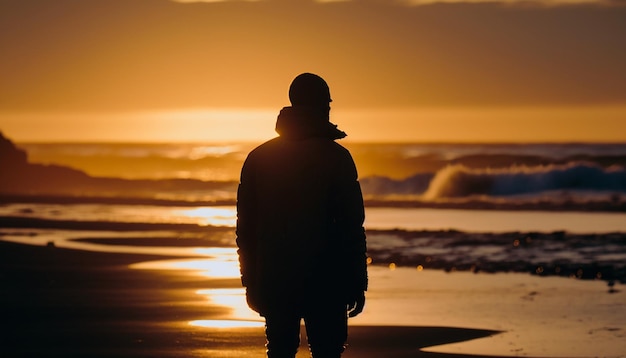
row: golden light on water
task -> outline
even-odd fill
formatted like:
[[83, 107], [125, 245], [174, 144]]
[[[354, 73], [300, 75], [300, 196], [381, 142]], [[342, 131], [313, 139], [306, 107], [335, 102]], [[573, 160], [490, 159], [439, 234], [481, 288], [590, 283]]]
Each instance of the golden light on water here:
[[239, 267], [237, 261], [221, 261], [209, 259], [190, 259], [188, 260], [169, 260], [145, 262], [132, 265], [132, 268], [143, 269], [156, 269], [165, 270], [172, 269], [197, 271], [198, 274], [212, 278], [239, 278]]
[[130, 265], [130, 268], [137, 269], [162, 270], [186, 270], [196, 274], [212, 278], [218, 278], [222, 279], [233, 278], [239, 278], [240, 273], [238, 259], [236, 249], [232, 248], [197, 248], [193, 250], [196, 254], [208, 256], [206, 259], [190, 259], [168, 260], [161, 260], [142, 262]]
[[235, 152], [239, 146], [231, 145], [223, 145], [219, 144], [217, 145], [209, 145], [193, 147], [187, 155], [190, 160], [197, 160], [202, 159], [208, 156], [223, 156]]
[[172, 214], [183, 216], [192, 219], [200, 225], [209, 226], [223, 226], [234, 227], [236, 223], [236, 209], [233, 207], [197, 207], [199, 208], [177, 210]]
[[264, 327], [264, 322], [258, 321], [252, 321], [230, 320], [197, 320], [189, 322], [189, 325], [200, 327], [211, 328], [247, 328]]

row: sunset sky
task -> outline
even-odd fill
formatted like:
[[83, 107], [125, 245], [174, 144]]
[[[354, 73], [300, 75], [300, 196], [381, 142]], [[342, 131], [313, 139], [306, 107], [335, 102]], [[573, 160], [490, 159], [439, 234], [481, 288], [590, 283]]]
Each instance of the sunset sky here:
[[626, 1], [614, 0], [494, 1], [470, 0], [356, 0], [334, 1], [283, 0], [234, 1], [145, 0], [0, 0], [0, 132], [17, 141], [171, 141], [260, 140], [272, 137], [275, 118], [281, 107], [288, 105], [287, 89], [291, 80], [300, 72], [314, 72], [327, 79], [334, 101], [331, 117], [355, 141], [626, 141]]

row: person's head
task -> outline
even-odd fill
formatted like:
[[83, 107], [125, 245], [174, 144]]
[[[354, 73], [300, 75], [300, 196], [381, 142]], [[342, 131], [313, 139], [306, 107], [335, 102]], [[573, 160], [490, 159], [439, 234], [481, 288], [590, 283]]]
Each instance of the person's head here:
[[310, 73], [302, 73], [295, 78], [292, 82], [289, 89], [289, 98], [292, 106], [304, 106], [325, 109], [329, 109], [332, 101], [328, 85], [320, 76]]

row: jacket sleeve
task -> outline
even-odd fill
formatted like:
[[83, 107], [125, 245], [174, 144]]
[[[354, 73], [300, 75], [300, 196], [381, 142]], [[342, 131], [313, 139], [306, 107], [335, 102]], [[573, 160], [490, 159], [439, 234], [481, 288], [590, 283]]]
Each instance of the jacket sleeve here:
[[237, 196], [237, 213], [236, 236], [236, 243], [238, 248], [238, 252], [242, 285], [246, 287], [255, 286], [256, 280], [255, 274], [256, 260], [255, 254], [257, 245], [255, 215], [256, 208], [253, 166], [248, 159], [242, 169], [240, 182], [238, 187]]
[[344, 258], [348, 289], [352, 292], [366, 291], [368, 286], [367, 261], [367, 251], [365, 230], [363, 225], [365, 217], [363, 199], [356, 168], [356, 167], [349, 153], [341, 165], [334, 185], [335, 189], [333, 194], [335, 210], [335, 223], [341, 243], [342, 254]]

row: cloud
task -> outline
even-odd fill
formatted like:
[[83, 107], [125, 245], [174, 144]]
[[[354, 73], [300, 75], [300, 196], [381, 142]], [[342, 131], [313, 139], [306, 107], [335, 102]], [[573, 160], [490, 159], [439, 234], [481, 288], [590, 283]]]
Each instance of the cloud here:
[[261, 0], [170, 0], [177, 3], [213, 3], [232, 2], [234, 1], [239, 2], [254, 2], [263, 1]]
[[[402, 4], [412, 6], [417, 6], [439, 4], [489, 4], [512, 5], [537, 5], [551, 7], [551, 6], [595, 4], [596, 5], [624, 5], [624, 1], [618, 0], [398, 0], [394, 1], [384, 0], [301, 0], [300, 3], [308, 2], [311, 3], [335, 3], [354, 2], [358, 3], [369, 2], [377, 2], [391, 4]], [[170, 0], [179, 3], [208, 3], [231, 2], [248, 2], [273, 1], [271, 0]], [[296, 0], [288, 0], [292, 2]]]
[[[272, 1], [270, 0], [170, 0], [178, 3], [218, 3], [229, 2], [233, 3], [242, 2], [253, 2]], [[300, 0], [300, 3], [306, 2], [315, 3], [328, 3], [349, 2], [354, 0]], [[288, 0], [292, 3], [297, 0]]]
[[535, 5], [548, 6], [575, 5], [588, 4], [607, 5], [618, 4], [619, 2], [612, 0], [405, 0], [406, 3], [410, 5], [426, 5], [446, 3], [449, 4], [458, 4], [462, 3], [469, 4], [490, 4], [513, 5]]

